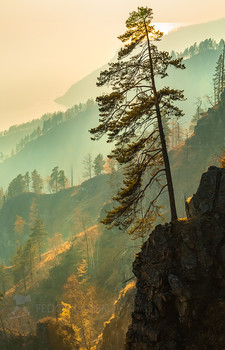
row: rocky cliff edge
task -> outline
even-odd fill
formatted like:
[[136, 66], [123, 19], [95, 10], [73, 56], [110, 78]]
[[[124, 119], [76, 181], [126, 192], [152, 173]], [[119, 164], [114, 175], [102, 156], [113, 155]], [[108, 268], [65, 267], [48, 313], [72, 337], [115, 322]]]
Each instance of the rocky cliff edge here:
[[210, 167], [207, 172], [203, 174], [197, 192], [186, 204], [187, 218], [169, 224], [157, 226], [143, 246], [133, 265], [133, 271], [137, 278], [137, 293], [135, 299], [135, 309], [132, 315], [132, 322], [127, 334], [126, 345], [126, 350], [184, 350], [225, 349], [225, 216], [225, 169]]

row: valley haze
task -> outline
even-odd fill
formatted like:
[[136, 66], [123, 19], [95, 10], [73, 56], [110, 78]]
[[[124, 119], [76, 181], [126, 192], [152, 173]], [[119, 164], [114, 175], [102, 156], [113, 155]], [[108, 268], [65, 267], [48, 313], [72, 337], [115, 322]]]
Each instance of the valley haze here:
[[[142, 1], [132, 0], [128, 2], [122, 2], [117, 0], [112, 3], [105, 2], [98, 0], [94, 2], [87, 0], [80, 2], [75, 2], [71, 0], [61, 1], [48, 0], [44, 2], [32, 2], [25, 0], [18, 2], [14, 0], [2, 0], [0, 6], [0, 21], [1, 25], [0, 40], [2, 54], [1, 58], [0, 73], [1, 78], [0, 87], [0, 131], [5, 129], [14, 124], [18, 124], [36, 118], [40, 118], [43, 113], [65, 109], [54, 103], [55, 99], [63, 95], [68, 89], [73, 84], [108, 62], [115, 54], [120, 45], [117, 36], [124, 31], [124, 18], [138, 6], [149, 6], [149, 1]], [[180, 2], [176, 0], [169, 1], [159, 1], [153, 0], [150, 5], [154, 12], [154, 22], [193, 24], [207, 22], [220, 19], [225, 7], [223, 0], [209, 1], [204, 1], [204, 5], [193, 0]], [[219, 37], [216, 32], [206, 24], [204, 30], [199, 29], [199, 35], [194, 34], [191, 41], [198, 41], [208, 37]], [[176, 38], [166, 48], [180, 50], [182, 45], [180, 39]], [[182, 40], [184, 46], [189, 46], [189, 41], [184, 36]]]

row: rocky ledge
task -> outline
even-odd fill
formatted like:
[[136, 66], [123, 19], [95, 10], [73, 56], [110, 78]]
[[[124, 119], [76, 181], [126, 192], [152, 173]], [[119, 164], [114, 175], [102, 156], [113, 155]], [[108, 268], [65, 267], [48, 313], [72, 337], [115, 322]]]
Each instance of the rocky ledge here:
[[132, 322], [127, 334], [126, 343], [126, 350], [202, 350], [211, 349], [220, 350], [225, 349], [225, 220], [225, 169], [211, 167], [203, 175], [197, 192], [187, 204], [187, 211], [188, 217], [169, 224], [157, 226], [143, 246], [133, 265], [133, 271], [137, 278], [137, 293], [135, 299], [135, 309], [132, 315]]

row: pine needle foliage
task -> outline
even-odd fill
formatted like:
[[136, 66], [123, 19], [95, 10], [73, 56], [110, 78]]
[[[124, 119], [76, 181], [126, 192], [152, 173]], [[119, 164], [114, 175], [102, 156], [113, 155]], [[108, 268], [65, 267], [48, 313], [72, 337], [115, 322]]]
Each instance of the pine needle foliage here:
[[153, 17], [152, 9], [145, 7], [138, 7], [137, 11], [132, 12], [126, 22], [127, 31], [119, 37], [124, 45], [119, 51], [117, 62], [109, 64], [109, 69], [101, 72], [96, 86], [110, 85], [113, 92], [97, 97], [100, 114], [99, 126], [90, 130], [93, 140], [97, 140], [107, 133], [108, 142], [115, 142], [115, 147], [110, 157], [117, 160], [124, 171], [124, 182], [114, 199], [120, 204], [114, 207], [103, 221], [106, 225], [116, 226], [131, 233], [138, 231], [146, 230], [146, 222], [152, 223], [159, 214], [160, 208], [157, 204], [157, 198], [168, 188], [171, 213], [171, 219], [176, 221], [177, 217], [172, 180], [163, 126], [163, 118], [168, 119], [172, 117], [178, 118], [184, 114], [174, 103], [184, 99], [183, 91], [172, 89], [167, 86], [157, 90], [156, 85], [157, 80], [166, 77], [168, 67], [172, 66], [176, 68], [185, 69], [181, 58], [173, 59], [168, 52], [158, 50], [154, 42], [161, 40], [163, 33], [159, 31], [151, 24]]

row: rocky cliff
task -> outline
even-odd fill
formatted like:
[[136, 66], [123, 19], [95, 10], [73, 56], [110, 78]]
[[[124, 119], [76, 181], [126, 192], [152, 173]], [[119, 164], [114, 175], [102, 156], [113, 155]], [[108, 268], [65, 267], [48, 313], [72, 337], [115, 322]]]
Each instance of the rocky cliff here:
[[131, 322], [131, 314], [134, 308], [134, 298], [136, 293], [135, 282], [130, 282], [125, 288], [121, 290], [118, 299], [115, 303], [115, 309], [113, 314], [109, 321], [105, 323], [103, 333], [99, 336], [99, 340], [97, 346], [97, 350], [124, 350], [124, 345], [125, 343], [128, 326]]
[[143, 246], [133, 265], [133, 271], [137, 278], [137, 293], [135, 299], [135, 310], [132, 315], [132, 323], [127, 333], [126, 350], [157, 350], [161, 349], [176, 350], [197, 350], [212, 349], [221, 350], [225, 348], [225, 231], [225, 169], [211, 167], [203, 175], [197, 192], [187, 204], [188, 219], [179, 220], [169, 224], [157, 226]]

